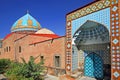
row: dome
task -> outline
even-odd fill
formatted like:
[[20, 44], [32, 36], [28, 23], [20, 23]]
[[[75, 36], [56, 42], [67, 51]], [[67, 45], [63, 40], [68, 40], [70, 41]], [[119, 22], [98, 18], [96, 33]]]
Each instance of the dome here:
[[37, 20], [31, 16], [31, 15], [27, 13], [27, 14], [22, 17], [19, 19], [12, 25], [11, 32], [24, 31], [38, 31], [41, 27]]
[[109, 43], [109, 32], [106, 26], [100, 23], [99, 23], [92, 21], [89, 20], [87, 21], [81, 26], [79, 28], [75, 33], [73, 36], [75, 44], [80, 45], [96, 44]]
[[53, 34], [55, 33], [50, 30], [45, 28], [43, 28], [39, 30], [34, 34]]

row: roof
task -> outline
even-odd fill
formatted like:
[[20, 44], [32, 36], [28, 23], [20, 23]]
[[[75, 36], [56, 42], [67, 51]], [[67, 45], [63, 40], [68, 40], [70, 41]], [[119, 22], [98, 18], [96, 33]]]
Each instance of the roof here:
[[66, 36], [59, 36], [55, 38], [52, 38], [41, 41], [33, 42], [29, 44], [31, 45], [44, 42], [51, 40], [61, 38]]
[[10, 37], [13, 33], [9, 33], [11, 34], [7, 34], [3, 40], [5, 40]]
[[38, 31], [41, 27], [41, 26], [36, 19], [31, 16], [31, 15], [27, 13], [27, 14], [22, 17], [19, 19], [12, 25], [11, 32], [22, 31]]
[[58, 35], [54, 34], [30, 34], [28, 35], [37, 36], [41, 36], [46, 37], [55, 38], [60, 37]]

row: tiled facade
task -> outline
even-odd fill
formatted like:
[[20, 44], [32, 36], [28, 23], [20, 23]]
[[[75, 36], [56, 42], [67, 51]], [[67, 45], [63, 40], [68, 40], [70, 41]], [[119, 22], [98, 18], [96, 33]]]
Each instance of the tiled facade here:
[[[87, 21], [85, 20], [91, 20], [95, 21], [104, 25], [108, 28], [110, 36], [110, 43], [111, 41], [110, 45], [111, 45], [110, 47], [111, 51], [110, 49], [111, 59], [111, 80], [119, 80], [120, 78], [120, 72], [119, 68], [120, 70], [119, 62], [120, 64], [119, 55], [120, 50], [119, 46], [120, 46], [119, 42], [120, 38], [119, 36], [120, 32], [119, 29], [120, 23], [119, 25], [120, 19], [119, 20], [120, 16], [120, 10], [119, 12], [120, 6], [120, 0], [98, 0], [98, 1], [96, 0], [95, 2], [91, 3], [91, 4], [84, 7], [78, 9], [72, 12], [67, 14], [66, 17], [66, 34], [67, 42], [66, 40], [67, 45], [66, 50], [67, 52], [66, 56], [67, 54], [66, 67], [68, 72], [72, 70], [72, 64], [73, 60], [71, 56], [72, 56], [72, 41], [73, 43], [72, 39], [73, 35], [78, 28], [84, 23]], [[68, 59], [67, 55], [68, 56], [70, 57]], [[68, 62], [69, 60], [69, 63], [67, 63]], [[105, 52], [107, 52], [106, 50]]]
[[72, 65], [72, 71], [76, 70], [77, 69], [79, 65], [78, 61], [79, 57], [78, 56], [78, 52], [77, 54], [78, 50], [77, 47], [73, 45], [72, 48], [72, 63], [73, 67]]
[[74, 34], [76, 30], [88, 20], [94, 21], [102, 24], [106, 26], [110, 32], [110, 8], [106, 8], [106, 9], [101, 10], [87, 15], [79, 18], [72, 21], [72, 36]]
[[[44, 56], [45, 61], [45, 65], [52, 68], [56, 68], [55, 65], [55, 56], [59, 56], [60, 58], [60, 67], [56, 67], [62, 69], [66, 69], [67, 73], [70, 73], [75, 70], [79, 67], [84, 67], [84, 62], [88, 57], [89, 53], [91, 53], [95, 52], [95, 59], [96, 59], [97, 55], [99, 55], [99, 60], [103, 60], [103, 64], [102, 62], [99, 63], [105, 65], [103, 66], [105, 67], [97, 69], [107, 69], [106, 66], [111, 65], [111, 80], [120, 80], [120, 36], [119, 38], [120, 30], [119, 32], [120, 23], [119, 25], [120, 19], [120, 0], [96, 0], [96, 1], [84, 7], [78, 9], [66, 15], [66, 37], [59, 37], [54, 35], [54, 37], [40, 35], [31, 34], [22, 33], [12, 33], [5, 37], [2, 41], [2, 48], [1, 45], [1, 41], [0, 44], [0, 58], [8, 58], [12, 60], [21, 61], [20, 57], [24, 57], [28, 62], [29, 57], [32, 56], [36, 57], [39, 56]], [[84, 26], [84, 24], [87, 24], [87, 20], [89, 22], [95, 22], [95, 24], [100, 24], [103, 26], [99, 29], [103, 28], [107, 31], [99, 30], [98, 35], [101, 35], [99, 33], [103, 31], [102, 35], [106, 35], [108, 36], [102, 36], [103, 37], [101, 40], [101, 36], [99, 36], [96, 40], [96, 37], [87, 40], [88, 42], [85, 42], [80, 46], [75, 47], [77, 46], [74, 43], [74, 38], [73, 38], [75, 33], [79, 28]], [[28, 23], [27, 28], [24, 26], [20, 26], [21, 28], [17, 31], [22, 30], [20, 31], [26, 30], [30, 30], [37, 31], [31, 28], [32, 26], [33, 28], [32, 22], [27, 19]], [[90, 42], [94, 43], [96, 42], [100, 44], [93, 44], [85, 45], [85, 43], [89, 43]], [[16, 23], [21, 24], [21, 20], [15, 23], [16, 27], [17, 28], [18, 28], [18, 24], [17, 26]], [[40, 25], [36, 24], [38, 28], [36, 29], [39, 30]], [[19, 47], [21, 47], [21, 51], [19, 53]], [[36, 61], [41, 61], [39, 57]], [[86, 63], [90, 61], [89, 60], [85, 62]], [[106, 42], [103, 40], [106, 39]], [[91, 55], [92, 58], [94, 55]], [[14, 32], [15, 31], [16, 32], [16, 30], [12, 31]], [[91, 66], [92, 62], [91, 64], [88, 66]], [[84, 28], [79, 29], [81, 30]], [[89, 34], [91, 34], [90, 31]], [[110, 69], [108, 72], [109, 73]]]

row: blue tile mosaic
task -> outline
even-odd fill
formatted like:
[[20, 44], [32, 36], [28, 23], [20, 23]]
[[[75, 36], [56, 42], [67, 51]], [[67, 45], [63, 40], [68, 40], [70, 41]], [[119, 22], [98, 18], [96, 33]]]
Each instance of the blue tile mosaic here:
[[78, 67], [78, 52], [77, 47], [73, 46], [72, 53], [72, 71], [76, 70]]
[[[90, 14], [77, 19], [72, 21], [72, 36], [74, 34], [76, 30], [88, 20], [94, 21], [102, 24], [106, 26], [110, 32], [110, 8], [106, 8], [106, 9], [101, 10]], [[113, 14], [112, 16], [114, 16]]]

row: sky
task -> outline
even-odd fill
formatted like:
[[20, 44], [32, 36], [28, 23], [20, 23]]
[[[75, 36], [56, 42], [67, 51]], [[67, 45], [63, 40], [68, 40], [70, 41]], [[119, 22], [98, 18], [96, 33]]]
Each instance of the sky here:
[[46, 28], [51, 30], [55, 33], [61, 36], [64, 36], [65, 35], [66, 19], [65, 17], [67, 13], [68, 13], [89, 3], [95, 1], [93, 0], [0, 0], [0, 39], [4, 38], [5, 36], [11, 32], [10, 30], [15, 21], [22, 17], [23, 16], [27, 13], [27, 9], [28, 10], [30, 15], [34, 17], [40, 24], [43, 27], [41, 28]]

